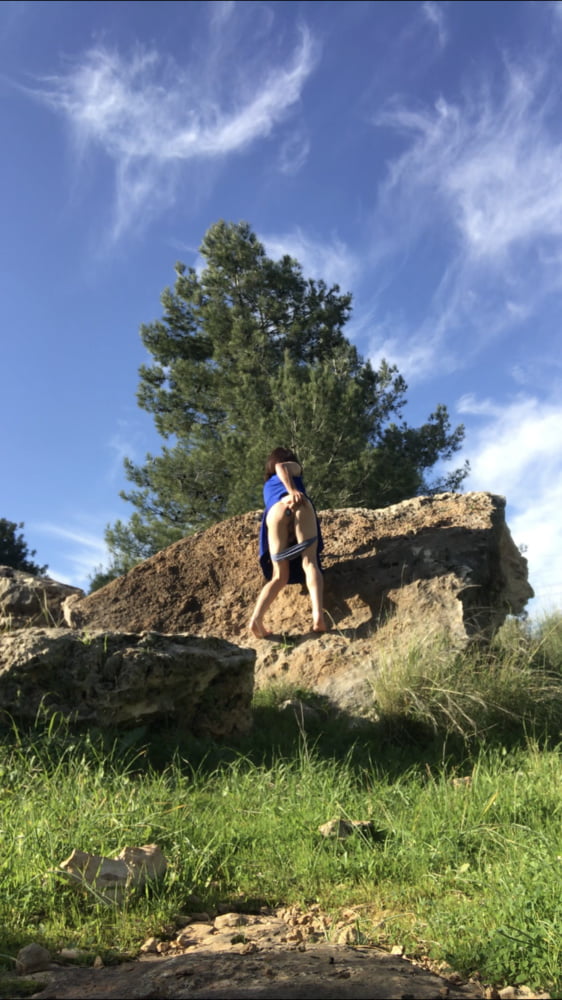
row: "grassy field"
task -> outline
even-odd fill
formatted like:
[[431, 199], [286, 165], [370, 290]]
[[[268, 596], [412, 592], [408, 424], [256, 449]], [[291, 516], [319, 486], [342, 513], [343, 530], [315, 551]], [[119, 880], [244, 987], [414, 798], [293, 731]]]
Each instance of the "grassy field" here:
[[[562, 996], [562, 799], [561, 795], [562, 695], [562, 616], [553, 616], [537, 627], [510, 621], [489, 649], [460, 654], [438, 638], [390, 653], [378, 686], [372, 721], [356, 730], [306, 691], [298, 695], [317, 711], [306, 727], [280, 706], [288, 691], [272, 690], [255, 697], [253, 734], [243, 745], [226, 748], [184, 742], [173, 732], [136, 730], [112, 741], [96, 732], [74, 736], [59, 719], [26, 733], [5, 719], [0, 748], [0, 928], [0, 964], [9, 972], [18, 949], [33, 940], [52, 950], [73, 946], [106, 957], [135, 953], [146, 936], [162, 935], [178, 914], [226, 903], [239, 910], [279, 904], [318, 905], [336, 921], [342, 911], [355, 913], [356, 940], [384, 947], [401, 944], [408, 955], [446, 962], [464, 976], [478, 971], [488, 984], [523, 983]], [[159, 844], [170, 863], [165, 880], [117, 909], [69, 886], [52, 870], [76, 848], [114, 857], [124, 845]], [[335, 817], [372, 821], [379, 834], [374, 839], [358, 834], [344, 841], [324, 839], [317, 827]]]

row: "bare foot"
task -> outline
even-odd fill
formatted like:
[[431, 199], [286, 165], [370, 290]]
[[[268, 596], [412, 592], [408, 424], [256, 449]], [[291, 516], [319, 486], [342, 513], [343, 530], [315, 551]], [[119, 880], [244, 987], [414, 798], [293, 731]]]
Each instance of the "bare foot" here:
[[264, 627], [261, 623], [256, 620], [252, 619], [249, 624], [249, 629], [254, 636], [258, 638], [265, 638], [269, 637], [273, 634]]
[[312, 631], [320, 633], [327, 632], [328, 628], [324, 619], [323, 618], [314, 623]]

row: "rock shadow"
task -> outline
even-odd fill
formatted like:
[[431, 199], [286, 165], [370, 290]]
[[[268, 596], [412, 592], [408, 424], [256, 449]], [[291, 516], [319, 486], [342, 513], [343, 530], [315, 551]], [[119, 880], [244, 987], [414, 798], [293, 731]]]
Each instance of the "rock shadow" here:
[[[354, 629], [341, 629], [342, 633], [362, 637], [372, 634], [397, 612], [397, 601], [388, 595], [418, 582], [426, 581], [450, 575], [456, 577], [459, 583], [456, 599], [462, 602], [464, 623], [468, 635], [488, 635], [503, 623], [507, 614], [520, 614], [533, 592], [527, 581], [525, 563], [513, 542], [509, 539], [509, 552], [501, 539], [496, 546], [490, 536], [490, 530], [457, 526], [447, 527], [439, 526], [392, 536], [381, 536], [366, 554], [330, 564], [325, 568], [325, 605], [336, 626], [352, 614], [358, 603], [363, 604], [370, 617]], [[510, 579], [504, 570], [509, 563]]]

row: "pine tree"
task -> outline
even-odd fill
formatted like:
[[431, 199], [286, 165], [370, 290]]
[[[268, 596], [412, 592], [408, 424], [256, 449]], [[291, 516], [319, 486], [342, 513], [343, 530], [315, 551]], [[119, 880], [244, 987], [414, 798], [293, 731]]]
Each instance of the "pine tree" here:
[[126, 474], [135, 488], [121, 495], [137, 509], [128, 526], [120, 522], [107, 532], [116, 567], [137, 561], [189, 532], [242, 512], [260, 507], [264, 459], [280, 443], [295, 450], [305, 469], [307, 486], [318, 508], [349, 506], [381, 507], [423, 492], [458, 488], [468, 469], [458, 469], [437, 483], [427, 476], [439, 460], [448, 459], [459, 449], [465, 432], [461, 425], [452, 431], [446, 407], [439, 404], [422, 427], [410, 428], [401, 417], [408, 387], [396, 368], [383, 362], [377, 370], [362, 358], [343, 332], [351, 313], [351, 296], [320, 281], [304, 278], [300, 264], [288, 256], [274, 262], [246, 223], [230, 224], [220, 220], [206, 233], [200, 251], [206, 263], [201, 273], [177, 263], [175, 285], [162, 293], [163, 319], [141, 327], [142, 342], [154, 361], [140, 368], [139, 405], [152, 414], [165, 443], [160, 455], [148, 455], [142, 466], [126, 460]]
[[48, 568], [48, 565], [40, 566], [34, 563], [31, 558], [37, 554], [35, 550], [30, 551], [20, 530], [24, 528], [24, 522], [16, 523], [3, 518], [0, 521], [0, 565], [8, 566], [36, 576], [44, 576]]

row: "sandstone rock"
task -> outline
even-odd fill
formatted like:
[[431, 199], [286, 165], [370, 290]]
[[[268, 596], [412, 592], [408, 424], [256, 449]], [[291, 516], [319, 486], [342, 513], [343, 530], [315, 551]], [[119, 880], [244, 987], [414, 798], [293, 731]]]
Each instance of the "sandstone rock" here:
[[84, 598], [84, 592], [78, 588], [55, 581], [48, 577], [40, 577], [5, 566], [0, 566], [0, 629], [8, 629], [31, 626], [57, 626], [65, 623], [61, 604], [72, 595], [77, 599]]
[[159, 942], [157, 938], [153, 937], [149, 937], [140, 947], [140, 952], [148, 954], [155, 954], [157, 951], [157, 946]]
[[368, 820], [358, 820], [334, 819], [318, 827], [319, 832], [326, 838], [345, 839], [356, 833], [361, 833], [363, 836], [375, 839], [381, 839], [382, 835], [382, 831], [378, 830], [373, 822]]
[[60, 713], [69, 719], [102, 727], [119, 726], [166, 718], [174, 720], [181, 728], [196, 735], [219, 739], [245, 732], [250, 728], [255, 653], [249, 649], [241, 649], [224, 640], [176, 635], [163, 636], [155, 634], [129, 635], [106, 633], [87, 635], [62, 629], [22, 629], [0, 636], [0, 707], [16, 717], [34, 721], [40, 712], [49, 715]]
[[123, 861], [128, 869], [130, 883], [137, 887], [142, 887], [146, 882], [161, 878], [167, 869], [167, 862], [160, 848], [154, 844], [137, 847], [125, 846], [118, 856], [118, 860]]
[[116, 859], [91, 854], [87, 852], [75, 849], [69, 857], [58, 868], [74, 885], [91, 887], [103, 901], [115, 903], [122, 901], [127, 892], [142, 888], [149, 882], [157, 880], [165, 874], [168, 863], [157, 845], [152, 844], [139, 847], [125, 847]]
[[381, 650], [397, 635], [430, 634], [442, 629], [459, 645], [477, 639], [488, 639], [509, 614], [519, 614], [533, 594], [527, 579], [527, 563], [512, 540], [505, 519], [505, 499], [488, 493], [448, 494], [420, 497], [381, 510], [353, 509], [323, 511], [320, 515], [324, 538], [325, 606], [333, 627], [328, 635], [311, 634], [309, 597], [297, 586], [287, 587], [268, 612], [267, 625], [274, 633], [273, 641], [257, 640], [247, 632], [248, 618], [263, 581], [257, 560], [258, 511], [236, 517], [179, 541], [133, 569], [128, 574], [83, 599], [71, 598], [65, 605], [66, 620], [73, 627], [135, 631], [190, 632], [221, 637], [256, 649], [256, 687], [282, 682], [316, 690], [351, 713], [360, 714], [373, 697], [373, 672]]
[[[393, 616], [423, 618], [426, 614], [464, 636], [489, 634], [510, 614], [520, 613], [533, 594], [527, 580], [527, 563], [513, 542], [505, 521], [505, 499], [488, 493], [450, 494], [416, 498], [381, 510], [349, 509], [320, 513], [325, 543], [325, 605], [338, 629], [353, 628], [363, 634]], [[69, 621], [70, 626], [140, 631], [152, 629], [164, 632], [192, 631], [234, 639], [244, 634], [249, 613], [262, 583], [257, 562], [258, 512], [230, 519], [177, 542], [88, 597], [70, 602]], [[294, 586], [285, 589], [268, 614], [268, 626], [285, 637], [306, 630], [309, 615], [308, 598]]]
[[57, 959], [61, 959], [65, 961], [74, 962], [88, 959], [89, 955], [87, 951], [74, 947], [76, 948], [62, 948], [56, 954]]
[[51, 962], [51, 956], [48, 950], [36, 943], [31, 943], [18, 951], [16, 959], [16, 967], [19, 973], [23, 975], [32, 973], [48, 969]]
[[242, 913], [230, 912], [217, 916], [214, 921], [214, 925], [217, 930], [222, 930], [226, 928], [238, 928], [247, 925], [251, 922], [249, 916]]
[[353, 945], [357, 943], [358, 935], [356, 927], [346, 926], [339, 930], [336, 936], [336, 943], [340, 945]]

